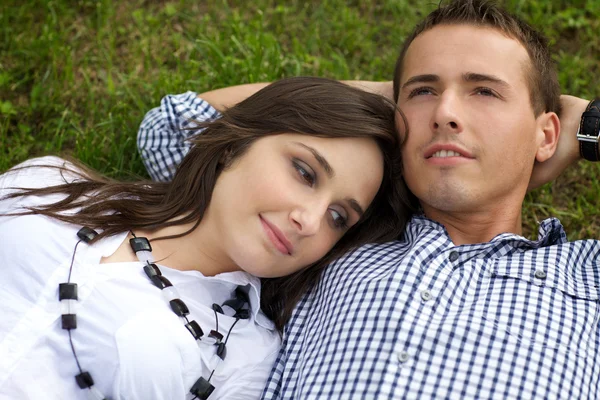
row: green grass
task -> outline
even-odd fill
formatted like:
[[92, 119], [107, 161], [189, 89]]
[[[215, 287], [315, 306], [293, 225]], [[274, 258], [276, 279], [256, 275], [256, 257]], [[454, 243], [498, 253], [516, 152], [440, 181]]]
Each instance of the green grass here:
[[[293, 75], [316, 75], [342, 79], [391, 80], [394, 61], [401, 42], [418, 20], [435, 7], [437, 1], [427, 2], [400, 0], [345, 1], [339, 0], [310, 1], [290, 0], [219, 1], [81, 0], [27, 1], [7, 0], [0, 9], [0, 172], [29, 157], [52, 153], [72, 155], [110, 176], [125, 178], [146, 174], [135, 148], [136, 131], [145, 112], [156, 105], [164, 94], [194, 90], [199, 92], [240, 83], [266, 81]], [[544, 32], [550, 39], [560, 71], [560, 79], [564, 92], [588, 98], [599, 96], [600, 1], [508, 0], [505, 5]], [[524, 211], [524, 222], [528, 236], [536, 230], [536, 221], [551, 215], [560, 216], [571, 239], [590, 237], [600, 238], [600, 166], [582, 162], [566, 171], [558, 180], [528, 195]]]

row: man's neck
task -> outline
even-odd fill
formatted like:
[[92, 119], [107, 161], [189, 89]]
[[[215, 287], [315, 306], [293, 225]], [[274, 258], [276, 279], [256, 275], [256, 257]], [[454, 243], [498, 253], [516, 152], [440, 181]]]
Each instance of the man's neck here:
[[450, 212], [438, 210], [427, 206], [423, 206], [424, 211], [426, 216], [431, 219], [444, 225], [452, 242], [456, 245], [480, 243], [484, 243], [489, 241], [496, 236], [502, 233], [509, 233], [522, 234], [521, 207], [513, 208], [509, 211], [505, 210], [488, 210], [477, 212]]

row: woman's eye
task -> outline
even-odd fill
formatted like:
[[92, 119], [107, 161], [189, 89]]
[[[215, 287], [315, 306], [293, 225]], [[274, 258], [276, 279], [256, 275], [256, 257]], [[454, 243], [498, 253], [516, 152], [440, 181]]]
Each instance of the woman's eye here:
[[347, 222], [347, 218], [345, 217], [339, 212], [333, 209], [330, 209], [330, 210], [335, 228], [346, 229], [348, 228]]
[[293, 165], [296, 170], [300, 176], [308, 185], [312, 187], [315, 183], [316, 179], [315, 175], [309, 171], [310, 169], [309, 167], [304, 165], [302, 162], [294, 160]]

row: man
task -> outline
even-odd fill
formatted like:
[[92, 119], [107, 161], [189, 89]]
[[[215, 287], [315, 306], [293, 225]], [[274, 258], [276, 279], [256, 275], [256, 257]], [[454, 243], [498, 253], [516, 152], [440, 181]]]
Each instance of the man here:
[[[394, 77], [395, 96], [411, 127], [403, 146], [405, 179], [422, 206], [423, 215], [414, 216], [401, 240], [385, 244], [364, 246], [334, 263], [325, 272], [318, 286], [304, 297], [286, 328], [283, 347], [262, 398], [301, 399], [324, 398], [340, 399], [455, 398], [600, 398], [600, 242], [591, 240], [568, 243], [558, 219], [542, 221], [537, 241], [521, 237], [520, 209], [535, 166], [537, 175], [552, 178], [577, 156], [572, 110], [581, 108], [581, 102], [569, 98], [564, 134], [555, 156], [560, 131], [558, 88], [544, 40], [533, 30], [495, 6], [474, 0], [458, 0], [431, 13], [404, 45]], [[585, 134], [596, 123], [586, 116], [582, 130]], [[589, 142], [581, 143], [590, 159]], [[226, 103], [212, 98], [215, 105]]]

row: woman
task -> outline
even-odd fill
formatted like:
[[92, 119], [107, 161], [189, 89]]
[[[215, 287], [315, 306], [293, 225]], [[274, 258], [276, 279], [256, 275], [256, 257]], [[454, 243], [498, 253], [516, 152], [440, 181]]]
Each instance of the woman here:
[[103, 178], [82, 166], [53, 157], [30, 160], [0, 177], [0, 254], [6, 265], [0, 298], [0, 398], [93, 398], [130, 399], [257, 398], [260, 394], [280, 345], [279, 334], [299, 297], [314, 284], [325, 264], [362, 243], [395, 239], [408, 219], [408, 200], [400, 175], [399, 145], [394, 123], [394, 107], [381, 97], [330, 80], [315, 78], [290, 78], [271, 85], [223, 113], [222, 118], [204, 125], [171, 182], [119, 182]]

